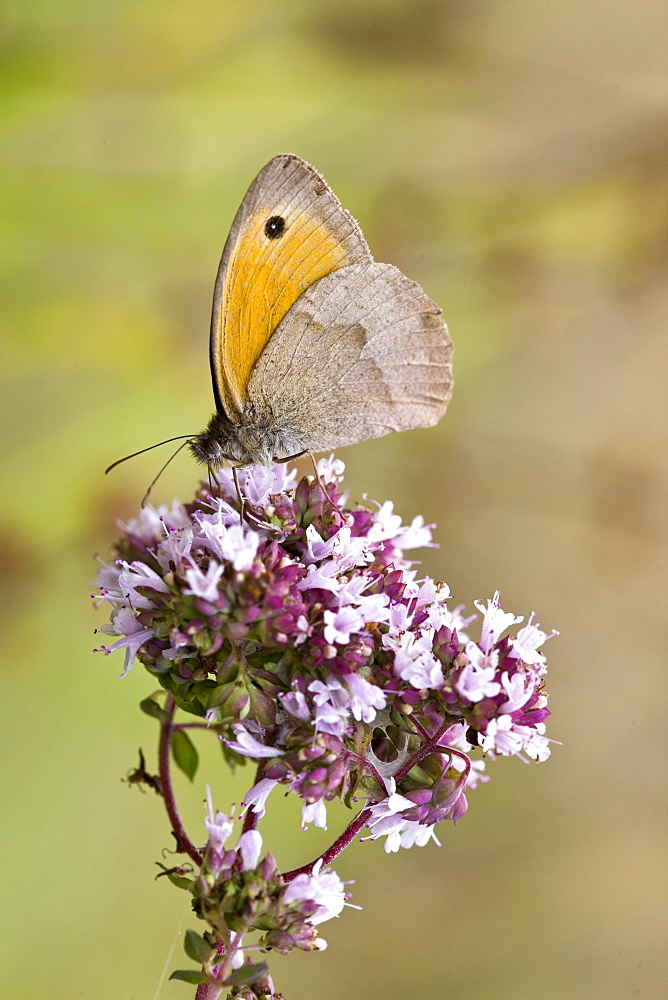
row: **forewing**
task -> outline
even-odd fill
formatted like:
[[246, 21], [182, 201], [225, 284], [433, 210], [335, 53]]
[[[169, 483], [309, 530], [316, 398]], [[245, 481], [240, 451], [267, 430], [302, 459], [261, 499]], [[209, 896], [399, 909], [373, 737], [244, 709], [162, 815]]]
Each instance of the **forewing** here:
[[233, 419], [243, 411], [251, 371], [271, 335], [302, 293], [321, 278], [343, 267], [371, 259], [365, 240], [357, 224], [314, 168], [296, 156], [286, 154], [273, 158], [253, 181], [234, 220], [220, 263], [215, 287], [210, 340], [210, 360], [217, 406]]
[[452, 343], [439, 309], [418, 285], [392, 266], [373, 262], [345, 268], [325, 277], [305, 291], [282, 321], [261, 355], [249, 382], [249, 396], [260, 411], [268, 412], [292, 451], [317, 451], [342, 446], [395, 431], [431, 426], [444, 414], [452, 392]]

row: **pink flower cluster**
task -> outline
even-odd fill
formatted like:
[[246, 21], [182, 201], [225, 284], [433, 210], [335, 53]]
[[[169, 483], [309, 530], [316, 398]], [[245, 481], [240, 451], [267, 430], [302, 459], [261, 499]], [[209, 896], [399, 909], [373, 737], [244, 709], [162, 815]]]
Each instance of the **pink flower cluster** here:
[[461, 607], [449, 608], [449, 588], [419, 575], [404, 552], [432, 544], [430, 528], [418, 517], [405, 526], [390, 504], [350, 506], [340, 490], [342, 463], [326, 459], [319, 463], [320, 479], [297, 479], [282, 466], [241, 471], [244, 520], [230, 474], [220, 470], [214, 487], [186, 505], [143, 509], [136, 519], [124, 525], [115, 560], [98, 571], [99, 594], [112, 605], [111, 623], [102, 629], [117, 640], [103, 651], [126, 650], [125, 673], [136, 657], [177, 701], [178, 706], [215, 727], [229, 754], [258, 763], [258, 776], [244, 803], [261, 816], [270, 791], [281, 783], [301, 797], [303, 822], [326, 826], [326, 802], [336, 798], [367, 801], [370, 838], [386, 837], [386, 850], [428, 842], [441, 819], [457, 819], [467, 810], [466, 790], [485, 779], [485, 763], [500, 756], [517, 755], [543, 761], [550, 753], [544, 733], [548, 698], [543, 689], [547, 661], [539, 649], [547, 637], [532, 618], [511, 635], [507, 632], [524, 620], [500, 610], [498, 593], [485, 604], [475, 603], [483, 619], [475, 637], [471, 629], [476, 616], [465, 617]]
[[[234, 830], [232, 817], [214, 811], [208, 788], [208, 815], [205, 820], [208, 836], [201, 869], [196, 878], [190, 879], [180, 875], [176, 880], [182, 888], [187, 887], [194, 897], [193, 910], [225, 939], [232, 967], [239, 968], [245, 963], [243, 937], [246, 932], [262, 928], [263, 934], [255, 946], [286, 953], [296, 947], [304, 951], [322, 950], [327, 946], [316, 930], [318, 924], [339, 915], [347, 903], [348, 895], [337, 874], [319, 862], [310, 873], [298, 875], [289, 882], [284, 881], [271, 853], [262, 856], [262, 838], [258, 830], [249, 830], [239, 835], [236, 848], [227, 847], [227, 843]], [[233, 947], [229, 931], [235, 932]]]

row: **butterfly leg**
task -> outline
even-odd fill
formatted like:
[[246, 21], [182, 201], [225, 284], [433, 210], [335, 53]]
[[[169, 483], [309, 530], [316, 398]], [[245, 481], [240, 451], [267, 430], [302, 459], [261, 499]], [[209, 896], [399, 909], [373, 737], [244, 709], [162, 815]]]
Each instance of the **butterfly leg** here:
[[308, 455], [312, 463], [315, 475], [316, 478], [332, 508], [336, 506], [332, 500], [327, 490], [323, 480], [319, 473], [313, 452], [307, 451], [302, 451], [302, 452], [275, 460], [285, 463], [295, 460], [306, 455]]
[[232, 472], [238, 499], [240, 506], [240, 523], [243, 523], [246, 513], [246, 501], [241, 489], [238, 474], [238, 466], [232, 464]]
[[309, 451], [307, 454], [311, 460], [316, 478], [328, 502], [333, 510], [337, 509], [335, 504], [328, 492], [324, 482], [318, 470], [317, 464], [313, 453]]

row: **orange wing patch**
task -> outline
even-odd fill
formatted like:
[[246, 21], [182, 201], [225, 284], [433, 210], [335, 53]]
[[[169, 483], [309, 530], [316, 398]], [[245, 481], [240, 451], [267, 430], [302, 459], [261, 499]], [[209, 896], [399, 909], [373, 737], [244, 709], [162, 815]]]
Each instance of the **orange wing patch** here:
[[[284, 213], [276, 206], [258, 209], [247, 222], [230, 259], [218, 317], [217, 339], [220, 346], [219, 362], [224, 370], [226, 387], [238, 412], [242, 409], [251, 372], [264, 347], [282, 319], [303, 292], [320, 278], [353, 262], [354, 256], [333, 229], [317, 213]], [[270, 219], [284, 220], [284, 231], [273, 239], [265, 233], [265, 227]], [[280, 228], [280, 221], [273, 228]]]

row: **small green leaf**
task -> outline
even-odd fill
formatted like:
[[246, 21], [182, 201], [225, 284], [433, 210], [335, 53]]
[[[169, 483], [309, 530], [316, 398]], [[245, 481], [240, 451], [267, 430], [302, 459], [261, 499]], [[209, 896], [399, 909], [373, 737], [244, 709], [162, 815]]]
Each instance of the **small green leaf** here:
[[212, 981], [206, 973], [198, 970], [177, 970], [170, 975], [169, 980], [180, 980], [194, 985], [198, 985], [203, 983], [207, 983]]
[[179, 708], [191, 715], [201, 718], [205, 716], [206, 709], [203, 707], [198, 698], [193, 696], [188, 699], [181, 698], [178, 692], [173, 692], [178, 709]]
[[197, 750], [187, 734], [184, 730], [175, 730], [172, 741], [172, 752], [175, 763], [190, 780], [193, 780], [197, 770], [199, 759]]
[[187, 891], [191, 891], [194, 883], [194, 880], [193, 880], [167, 872], [166, 874], [170, 882], [177, 887]]
[[144, 698], [140, 703], [140, 708], [144, 713], [161, 721], [166, 722], [170, 721], [170, 715], [155, 701], [153, 697]]
[[252, 964], [245, 965], [231, 974], [226, 980], [226, 985], [237, 986], [251, 984], [259, 979], [268, 972], [268, 965], [265, 961], [254, 965]]
[[158, 862], [155, 863], [163, 870], [156, 878], [166, 875], [171, 883], [177, 887], [191, 892], [194, 882], [195, 881], [178, 873], [178, 869], [170, 869]]
[[209, 962], [215, 951], [202, 937], [192, 930], [187, 930], [185, 936], [184, 945], [184, 949], [188, 957], [202, 965]]

